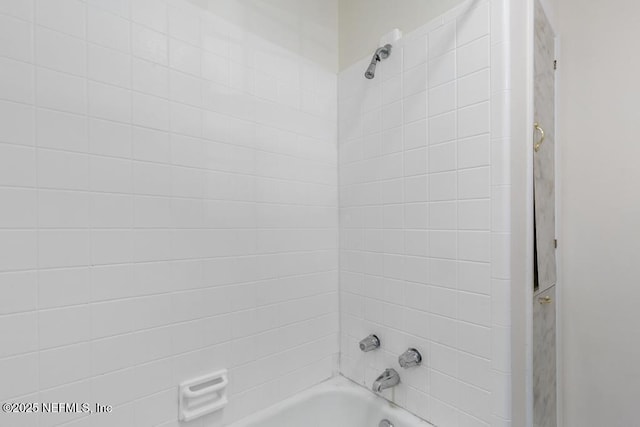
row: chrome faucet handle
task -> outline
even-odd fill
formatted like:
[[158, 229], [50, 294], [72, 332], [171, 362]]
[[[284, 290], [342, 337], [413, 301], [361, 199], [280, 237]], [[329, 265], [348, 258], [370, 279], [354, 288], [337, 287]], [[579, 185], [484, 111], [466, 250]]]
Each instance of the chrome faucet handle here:
[[422, 357], [418, 350], [414, 348], [410, 348], [398, 357], [398, 361], [401, 367], [406, 369], [407, 368], [414, 367], [420, 365], [422, 361]]
[[365, 338], [360, 341], [359, 346], [360, 350], [364, 352], [368, 352], [376, 349], [380, 347], [380, 341], [379, 339], [376, 335], [372, 334]]
[[379, 393], [384, 390], [394, 387], [400, 383], [400, 377], [398, 373], [393, 369], [387, 368], [381, 375], [377, 377], [372, 386], [372, 390], [377, 393]]

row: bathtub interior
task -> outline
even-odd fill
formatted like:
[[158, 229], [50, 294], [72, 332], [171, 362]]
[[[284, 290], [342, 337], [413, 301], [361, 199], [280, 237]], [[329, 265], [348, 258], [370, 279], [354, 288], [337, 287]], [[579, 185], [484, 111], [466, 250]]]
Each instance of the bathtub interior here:
[[231, 427], [377, 427], [381, 420], [388, 419], [396, 427], [432, 427], [432, 425], [366, 389], [341, 376], [337, 376], [296, 396], [252, 416], [231, 425]]

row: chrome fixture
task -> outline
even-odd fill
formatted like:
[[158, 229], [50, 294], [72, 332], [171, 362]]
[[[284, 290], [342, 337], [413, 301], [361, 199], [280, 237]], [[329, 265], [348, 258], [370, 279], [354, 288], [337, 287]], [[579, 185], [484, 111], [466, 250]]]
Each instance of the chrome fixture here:
[[537, 152], [539, 151], [542, 145], [545, 140], [545, 133], [543, 128], [537, 123], [538, 122], [534, 123], [534, 129], [539, 133], [540, 137], [538, 141], [534, 145], [534, 151]]
[[360, 350], [364, 352], [368, 352], [376, 349], [380, 347], [380, 341], [379, 339], [376, 335], [372, 334], [361, 340], [359, 344]]
[[382, 47], [378, 48], [375, 52], [367, 69], [364, 76], [368, 79], [372, 79], [375, 77], [375, 73], [377, 62], [386, 59], [390, 56], [392, 48], [392, 44], [387, 44]]
[[374, 382], [372, 386], [372, 390], [377, 393], [389, 388], [396, 386], [400, 383], [400, 377], [398, 373], [393, 369], [386, 369]]
[[381, 420], [378, 427], [394, 427], [392, 423], [388, 420], [386, 419], [382, 419], [384, 420]]
[[414, 348], [410, 348], [399, 356], [398, 361], [402, 368], [407, 368], [414, 367], [420, 365], [422, 361], [422, 357], [418, 350]]

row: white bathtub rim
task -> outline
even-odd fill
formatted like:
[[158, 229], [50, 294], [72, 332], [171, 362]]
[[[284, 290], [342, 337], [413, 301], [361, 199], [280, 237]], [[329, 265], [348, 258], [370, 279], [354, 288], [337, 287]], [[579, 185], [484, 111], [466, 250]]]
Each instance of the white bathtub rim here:
[[332, 391], [339, 390], [344, 393], [359, 395], [367, 401], [380, 405], [385, 405], [388, 409], [394, 413], [394, 421], [400, 425], [408, 425], [414, 427], [434, 427], [434, 425], [420, 418], [412, 413], [380, 396], [374, 394], [360, 385], [341, 375], [335, 376], [266, 408], [232, 423], [226, 427], [249, 427], [258, 421], [269, 418], [287, 409], [311, 399], [316, 396], [324, 394]]

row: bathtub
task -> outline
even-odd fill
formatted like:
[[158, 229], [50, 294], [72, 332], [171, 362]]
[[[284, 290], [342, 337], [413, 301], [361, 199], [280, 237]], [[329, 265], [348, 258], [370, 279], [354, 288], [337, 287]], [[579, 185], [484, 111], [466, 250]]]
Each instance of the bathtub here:
[[273, 406], [232, 424], [228, 427], [378, 427], [381, 420], [386, 419], [392, 423], [394, 427], [433, 427], [433, 426], [362, 387], [355, 384], [343, 377], [339, 376], [322, 383]]

